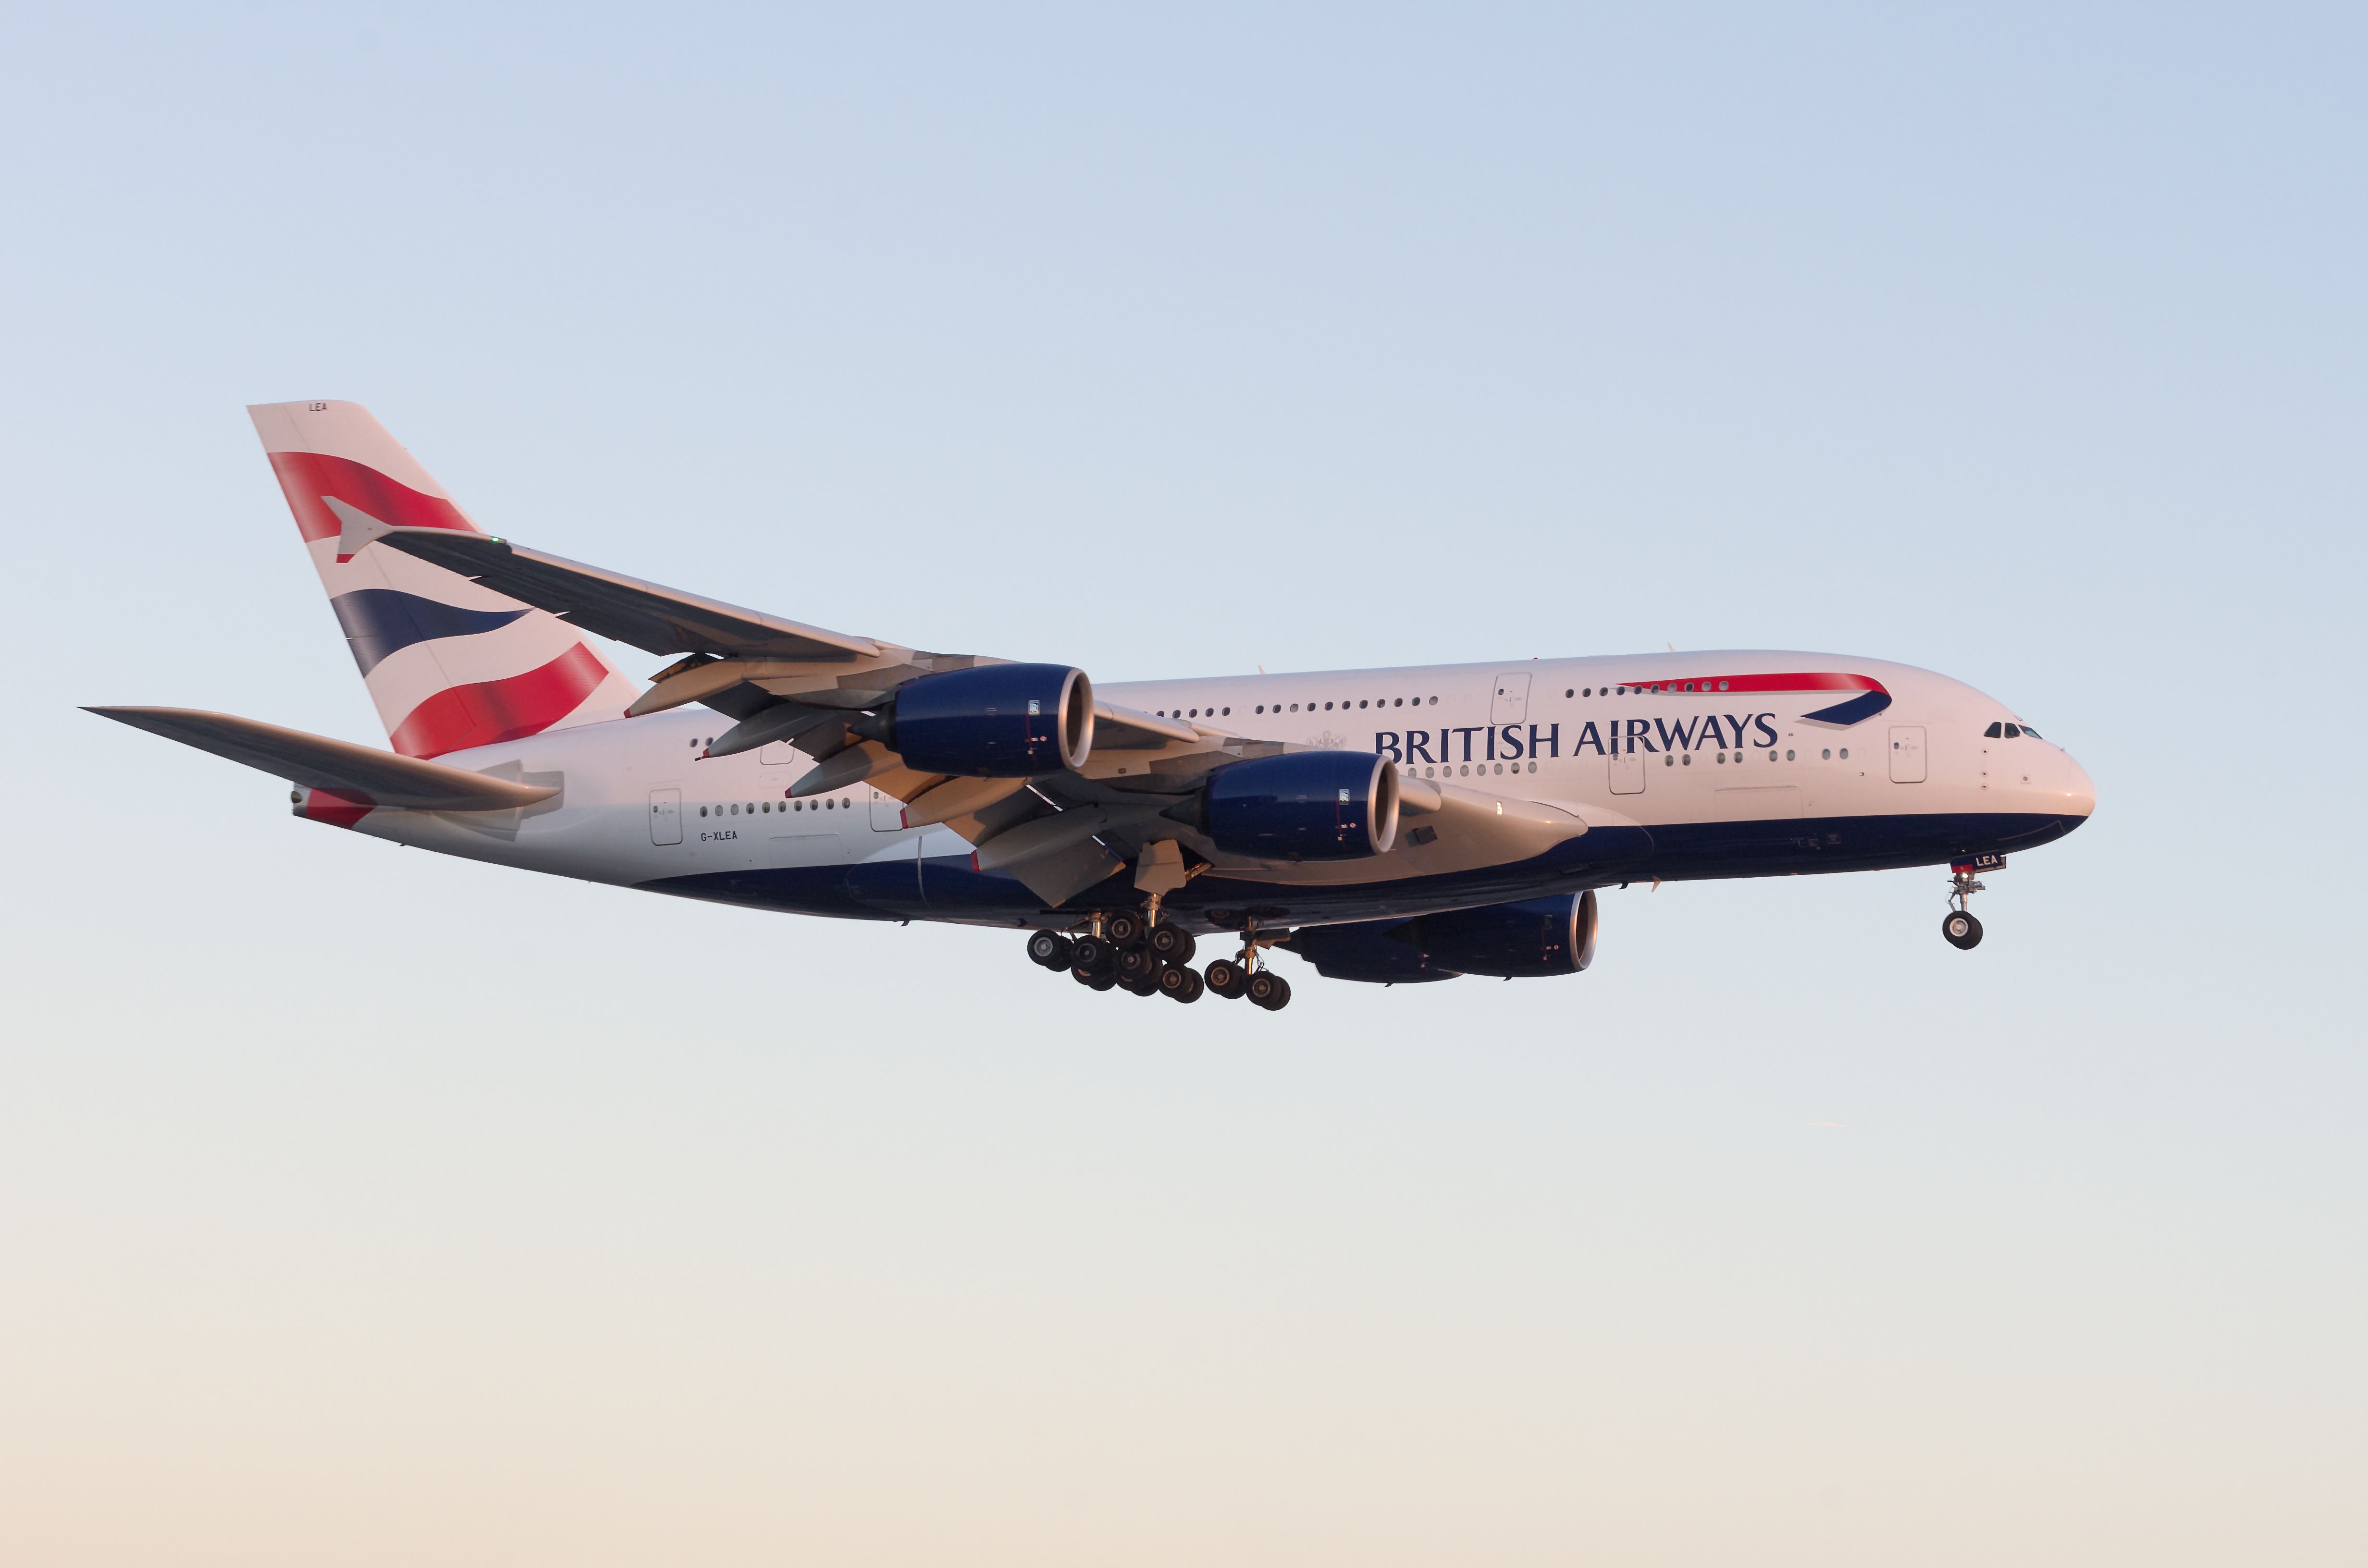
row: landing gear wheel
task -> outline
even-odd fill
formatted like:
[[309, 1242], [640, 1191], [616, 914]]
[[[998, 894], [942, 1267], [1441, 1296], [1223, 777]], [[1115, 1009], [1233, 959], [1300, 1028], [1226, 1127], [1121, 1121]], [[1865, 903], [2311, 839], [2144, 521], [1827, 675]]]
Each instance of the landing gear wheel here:
[[1982, 939], [1983, 929], [1978, 920], [1968, 912], [1952, 910], [1944, 918], [1942, 929], [1945, 939], [1960, 949], [1969, 950], [1977, 946]]
[[1137, 996], [1151, 997], [1159, 994], [1160, 989], [1156, 977], [1139, 980], [1121, 980], [1117, 982], [1120, 987]]
[[1146, 947], [1132, 946], [1121, 949], [1115, 957], [1115, 971], [1123, 982], [1148, 983], [1156, 983], [1162, 966], [1161, 962]]
[[1105, 992], [1112, 988], [1116, 983], [1115, 978], [1106, 973], [1099, 973], [1074, 968], [1071, 972], [1073, 978], [1079, 983], [1099, 992]]
[[1247, 982], [1247, 975], [1240, 964], [1231, 960], [1222, 958], [1211, 961], [1203, 971], [1206, 989], [1228, 1000], [1242, 998]]
[[1152, 928], [1146, 938], [1146, 944], [1156, 956], [1168, 963], [1179, 965], [1190, 963], [1194, 954], [1196, 944], [1192, 934], [1179, 926], [1164, 921]]
[[1072, 945], [1071, 960], [1073, 969], [1090, 973], [1105, 973], [1110, 970], [1114, 955], [1112, 945], [1105, 938], [1087, 935], [1075, 939]]
[[1162, 969], [1156, 984], [1162, 993], [1177, 1002], [1188, 1004], [1198, 1000], [1205, 989], [1205, 983], [1199, 973], [1190, 968], [1175, 965]]
[[1140, 940], [1143, 935], [1144, 924], [1141, 916], [1135, 913], [1122, 911], [1107, 916], [1103, 923], [1104, 935], [1117, 947], [1125, 948]]
[[1271, 1011], [1279, 1011], [1288, 1005], [1291, 994], [1288, 983], [1280, 975], [1270, 971], [1261, 970], [1248, 976], [1246, 992], [1247, 999], [1259, 1007]]
[[1027, 945], [1028, 955], [1032, 961], [1049, 970], [1071, 969], [1074, 961], [1073, 945], [1068, 938], [1056, 932], [1037, 931], [1029, 937]]

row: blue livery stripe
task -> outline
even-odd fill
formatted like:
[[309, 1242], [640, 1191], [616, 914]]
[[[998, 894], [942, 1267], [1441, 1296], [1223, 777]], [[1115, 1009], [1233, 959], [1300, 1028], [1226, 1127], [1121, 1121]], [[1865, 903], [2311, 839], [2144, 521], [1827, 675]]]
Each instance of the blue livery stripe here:
[[468, 610], [393, 589], [372, 588], [348, 592], [331, 600], [360, 672], [366, 676], [393, 653], [420, 642], [486, 632], [507, 625], [529, 612], [524, 608], [511, 610]]
[[1892, 697], [1885, 690], [1866, 691], [1847, 701], [1803, 715], [1803, 721], [1842, 727], [1850, 726], [1884, 711], [1892, 703]]

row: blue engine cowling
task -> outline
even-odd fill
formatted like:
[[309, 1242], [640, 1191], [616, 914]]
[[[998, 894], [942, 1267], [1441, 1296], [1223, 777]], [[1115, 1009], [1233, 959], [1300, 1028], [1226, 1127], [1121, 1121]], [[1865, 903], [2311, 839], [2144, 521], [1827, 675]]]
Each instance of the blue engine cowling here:
[[1375, 752], [1298, 752], [1246, 761], [1223, 769], [1211, 778], [1199, 806], [1202, 830], [1224, 852], [1265, 859], [1319, 860], [1364, 858], [1387, 852], [1394, 842], [1400, 805], [1395, 764]]
[[1392, 935], [1405, 926], [1403, 922], [1384, 921], [1299, 928], [1281, 945], [1309, 960], [1325, 978], [1380, 983], [1417, 983], [1455, 979], [1460, 973], [1434, 960], [1417, 945]]
[[1598, 926], [1596, 893], [1588, 892], [1429, 915], [1414, 920], [1301, 928], [1284, 945], [1306, 958], [1327, 978], [1393, 983], [1446, 979], [1467, 973], [1508, 978], [1539, 977], [1583, 971], [1592, 960]]
[[905, 765], [918, 771], [964, 777], [1024, 778], [1077, 768], [1089, 756], [1094, 726], [1094, 699], [1089, 679], [1076, 668], [1039, 664], [999, 664], [921, 676], [898, 688], [886, 728]]
[[1430, 915], [1413, 923], [1420, 949], [1438, 962], [1461, 972], [1505, 977], [1537, 977], [1577, 972], [1587, 968], [1593, 958], [1598, 925], [1597, 895], [1591, 891]]

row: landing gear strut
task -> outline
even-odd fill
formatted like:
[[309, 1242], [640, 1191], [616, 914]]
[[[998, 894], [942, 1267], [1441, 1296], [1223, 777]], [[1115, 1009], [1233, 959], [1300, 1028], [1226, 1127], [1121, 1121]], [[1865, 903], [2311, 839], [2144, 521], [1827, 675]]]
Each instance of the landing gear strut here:
[[1952, 880], [1950, 899], [1952, 908], [1944, 917], [1942, 927], [1944, 938], [1957, 949], [1970, 950], [1982, 940], [1983, 929], [1977, 918], [1972, 915], [1968, 907], [1971, 896], [1986, 887], [1975, 878], [1974, 863], [1963, 862], [1952, 865]]
[[1279, 1011], [1289, 1003], [1291, 992], [1287, 980], [1263, 966], [1259, 950], [1269, 944], [1257, 937], [1255, 920], [1248, 920], [1243, 928], [1243, 947], [1237, 959], [1213, 959], [1203, 971], [1206, 989], [1225, 999], [1247, 999], [1265, 1010]]

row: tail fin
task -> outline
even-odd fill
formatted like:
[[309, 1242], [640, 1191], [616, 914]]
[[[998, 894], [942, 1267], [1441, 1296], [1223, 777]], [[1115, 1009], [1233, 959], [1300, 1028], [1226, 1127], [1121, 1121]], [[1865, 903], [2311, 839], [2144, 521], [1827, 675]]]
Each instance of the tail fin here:
[[396, 753], [420, 758], [622, 715], [638, 689], [567, 622], [416, 558], [382, 547], [341, 554], [341, 539], [367, 538], [374, 526], [440, 528], [484, 532], [362, 406], [346, 402], [302, 402], [250, 406], [251, 416]]

